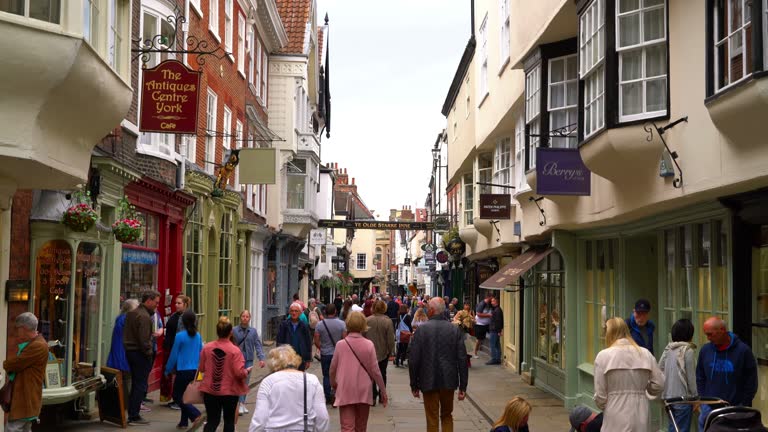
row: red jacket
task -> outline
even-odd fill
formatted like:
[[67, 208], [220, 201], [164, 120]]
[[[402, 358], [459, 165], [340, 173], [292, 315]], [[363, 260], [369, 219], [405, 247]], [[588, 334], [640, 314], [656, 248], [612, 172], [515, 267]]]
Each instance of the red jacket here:
[[205, 344], [201, 353], [198, 370], [203, 374], [203, 381], [200, 387], [201, 392], [219, 396], [240, 396], [248, 393], [248, 386], [246, 382], [247, 373], [245, 367], [245, 361], [242, 353], [238, 347], [228, 339], [220, 339]]

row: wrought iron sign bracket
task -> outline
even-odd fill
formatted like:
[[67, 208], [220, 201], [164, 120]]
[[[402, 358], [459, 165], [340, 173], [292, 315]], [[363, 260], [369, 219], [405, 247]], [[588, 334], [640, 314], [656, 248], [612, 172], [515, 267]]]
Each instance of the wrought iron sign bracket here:
[[539, 223], [540, 226], [544, 226], [547, 224], [546, 219], [545, 211], [544, 210], [539, 204], [539, 202], [545, 198], [541, 196], [536, 198], [535, 199], [533, 196], [529, 197], [529, 201], [534, 202], [541, 214], [542, 219]]
[[558, 128], [551, 130], [549, 134], [526, 134], [529, 138], [531, 137], [540, 138], [540, 142], [546, 146], [549, 146], [551, 138], [574, 138], [576, 135], [578, 125], [577, 123], [573, 123], [568, 125]]
[[655, 129], [671, 158], [679, 174], [673, 181], [673, 187], [677, 188], [681, 188], [683, 184], [683, 172], [678, 162], [677, 163], [678, 156], [677, 152], [671, 150], [664, 137], [665, 132], [683, 122], [688, 122], [688, 116], [685, 116], [678, 119], [673, 122], [661, 127], [657, 126], [654, 121], [642, 126], [648, 135], [646, 141], [651, 142], [653, 139], [653, 130]]
[[500, 222], [500, 220], [490, 220], [490, 224], [493, 226], [497, 233], [498, 237], [496, 241], [499, 243], [501, 234], [500, 233], [500, 229], [498, 225]]
[[[206, 56], [213, 56], [220, 60], [233, 53], [226, 51], [219, 45], [212, 49], [209, 46], [209, 42], [194, 35], [188, 35], [184, 37], [180, 29], [187, 21], [186, 17], [182, 15], [177, 7], [174, 15], [165, 16], [165, 20], [174, 30], [166, 35], [161, 34], [155, 35], [150, 38], [145, 40], [140, 37], [132, 39], [132, 47], [131, 51], [134, 55], [132, 61], [141, 60], [144, 68], [149, 62], [152, 54], [162, 53], [169, 54], [194, 54], [198, 65], [201, 70], [206, 61]], [[178, 49], [179, 44], [186, 49]]]

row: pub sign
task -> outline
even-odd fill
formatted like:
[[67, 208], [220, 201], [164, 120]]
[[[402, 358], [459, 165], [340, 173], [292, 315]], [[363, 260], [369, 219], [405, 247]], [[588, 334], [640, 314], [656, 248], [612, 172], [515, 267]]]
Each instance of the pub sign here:
[[489, 219], [506, 220], [511, 218], [511, 196], [508, 194], [480, 194], [479, 200], [480, 204], [480, 219]]
[[199, 87], [201, 72], [190, 69], [178, 60], [167, 60], [152, 68], [143, 70], [140, 115], [140, 131], [185, 134], [197, 134]]

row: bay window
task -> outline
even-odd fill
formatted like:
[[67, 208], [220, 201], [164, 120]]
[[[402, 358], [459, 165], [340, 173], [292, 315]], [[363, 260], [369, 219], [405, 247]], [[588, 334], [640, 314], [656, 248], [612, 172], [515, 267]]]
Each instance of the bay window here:
[[527, 157], [526, 164], [526, 169], [529, 170], [535, 168], [536, 149], [539, 145], [541, 129], [540, 94], [540, 85], [541, 67], [540, 64], [526, 73], [525, 84], [525, 100], [526, 140], [526, 153]]
[[55, 24], [60, 24], [61, 8], [61, 4], [60, 0], [16, 0], [14, 1], [0, 1], [0, 11], [14, 14]]
[[123, 33], [122, 27], [123, 19], [122, 14], [125, 8], [121, 7], [122, 0], [109, 0], [108, 5], [109, 26], [108, 31], [108, 42], [107, 59], [109, 64], [114, 70], [119, 72], [122, 68], [121, 58], [121, 54], [124, 48], [122, 32]]
[[616, 50], [618, 54], [619, 68], [619, 121], [629, 121], [666, 114], [667, 76], [666, 41], [666, 9], [665, 0], [620, 0], [617, 4], [616, 22], [617, 30]]
[[548, 103], [550, 138], [550, 146], [557, 148], [576, 148], [576, 144], [577, 104], [578, 81], [577, 72], [577, 61], [576, 54], [549, 60], [548, 75]]
[[[86, 0], [84, 7], [83, 35], [85, 40], [98, 50], [100, 43], [100, 19], [101, 11], [100, 2], [97, 0]], [[1, 7], [0, 5], [0, 10], [5, 10]]]
[[479, 155], [477, 158], [477, 177], [479, 183], [486, 183], [479, 186], [479, 194], [488, 194], [492, 193], [492, 187], [487, 185], [492, 183], [493, 171], [493, 153], [485, 153]]
[[463, 175], [464, 201], [463, 199], [464, 209], [464, 225], [469, 225], [473, 223], [474, 186], [473, 181], [473, 176], [471, 173]]
[[307, 173], [307, 159], [299, 159], [297, 158], [287, 164], [287, 208], [292, 209], [305, 209], [305, 196]]
[[604, 0], [594, 0], [579, 18], [579, 42], [580, 76], [584, 81], [583, 112], [583, 129], [584, 137], [588, 137], [605, 126], [604, 96], [605, 90], [605, 19]]
[[715, 93], [749, 76], [753, 71], [752, 15], [753, 0], [716, 0], [712, 11], [714, 27], [714, 47], [713, 51], [714, 57], [714, 73]]
[[[514, 167], [514, 162], [511, 155], [511, 137], [500, 138], [496, 143], [496, 146], [494, 154], [493, 171], [492, 183], [495, 185], [506, 185], [511, 186], [512, 167]], [[493, 189], [493, 193], [498, 194], [506, 194], [510, 191], [507, 188], [495, 187]]]

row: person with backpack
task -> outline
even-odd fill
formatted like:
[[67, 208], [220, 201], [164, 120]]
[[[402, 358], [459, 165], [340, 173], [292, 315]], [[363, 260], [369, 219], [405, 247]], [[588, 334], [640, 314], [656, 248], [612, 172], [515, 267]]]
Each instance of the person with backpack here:
[[399, 314], [399, 320], [396, 333], [397, 349], [396, 357], [394, 361], [395, 367], [399, 367], [404, 366], [407, 354], [407, 350], [413, 331], [411, 324], [413, 318], [408, 313], [408, 306], [404, 304], [400, 305]]
[[[696, 383], [695, 354], [696, 346], [691, 342], [694, 334], [694, 327], [689, 319], [679, 319], [671, 328], [672, 341], [665, 347], [658, 365], [665, 376], [665, 382], [662, 399], [679, 398], [696, 398], [698, 394]], [[688, 432], [690, 429], [693, 411], [693, 406], [689, 404], [672, 404], [671, 408], [677, 427], [670, 423], [669, 432]]]
[[[245, 366], [248, 370], [248, 374], [246, 378], [246, 383], [250, 382], [251, 369], [254, 363], [254, 351], [259, 361], [259, 367], [262, 368], [266, 365], [264, 361], [265, 357], [263, 350], [262, 342], [258, 334], [257, 330], [249, 325], [251, 317], [249, 310], [243, 310], [240, 315], [240, 325], [236, 326], [233, 331], [234, 342], [240, 349], [243, 355], [245, 362]], [[248, 414], [249, 410], [245, 407], [247, 393], [239, 397], [239, 402], [238, 415]]]

